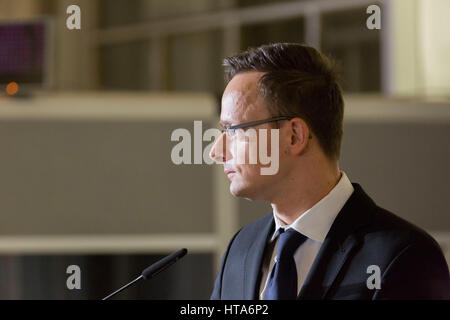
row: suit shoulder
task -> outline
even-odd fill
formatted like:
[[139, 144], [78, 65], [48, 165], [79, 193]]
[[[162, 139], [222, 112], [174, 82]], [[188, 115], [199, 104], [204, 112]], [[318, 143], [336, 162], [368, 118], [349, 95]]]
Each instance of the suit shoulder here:
[[242, 231], [250, 232], [254, 232], [259, 230], [262, 228], [266, 227], [273, 219], [273, 214], [271, 213], [268, 214], [250, 223], [242, 228]]
[[424, 230], [410, 222], [383, 208], [376, 206], [376, 208], [373, 212], [372, 218], [373, 218], [370, 230], [366, 235], [373, 237], [378, 237], [386, 241], [397, 244], [398, 246], [405, 247], [409, 245], [416, 245], [440, 248], [435, 239]]
[[269, 226], [273, 221], [273, 215], [274, 214], [270, 213], [252, 222], [245, 226], [236, 234], [235, 238], [235, 242], [240, 242], [245, 241], [243, 242], [253, 241], [257, 235], [267, 229]]

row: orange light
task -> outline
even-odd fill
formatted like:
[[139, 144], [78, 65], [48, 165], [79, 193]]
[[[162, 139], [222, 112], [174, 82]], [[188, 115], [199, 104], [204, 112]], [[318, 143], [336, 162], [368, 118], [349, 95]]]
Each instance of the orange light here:
[[6, 93], [11, 96], [16, 94], [18, 92], [19, 88], [18, 84], [17, 83], [13, 81], [14, 82], [10, 82], [6, 87]]

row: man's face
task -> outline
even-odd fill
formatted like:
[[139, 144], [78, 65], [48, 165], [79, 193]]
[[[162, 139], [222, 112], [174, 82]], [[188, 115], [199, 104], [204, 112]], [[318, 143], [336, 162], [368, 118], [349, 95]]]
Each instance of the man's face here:
[[[260, 143], [261, 137], [261, 129], [267, 129], [267, 138], [262, 141], [266, 146], [268, 155], [272, 154], [272, 148], [278, 147], [278, 140], [275, 146], [271, 146], [271, 134], [270, 129], [274, 128], [273, 124], [266, 123], [250, 128], [237, 131], [233, 138], [227, 137], [225, 133], [217, 140], [211, 151], [210, 156], [215, 160], [224, 163], [224, 169], [225, 173], [230, 180], [230, 191], [233, 195], [255, 200], [268, 200], [271, 191], [280, 177], [280, 169], [277, 174], [269, 175], [261, 175], [261, 168], [270, 166], [268, 165], [262, 165], [258, 156], [256, 163], [250, 163], [249, 158], [249, 150], [252, 143]], [[230, 126], [258, 120], [268, 119], [272, 116], [267, 109], [265, 103], [258, 90], [258, 82], [263, 73], [259, 72], [247, 72], [237, 74], [228, 84], [222, 96], [222, 104], [220, 122], [222, 126]], [[256, 142], [244, 134], [244, 130], [252, 130], [256, 131]], [[245, 155], [245, 161], [238, 157], [239, 153]], [[279, 164], [281, 169], [281, 161]]]

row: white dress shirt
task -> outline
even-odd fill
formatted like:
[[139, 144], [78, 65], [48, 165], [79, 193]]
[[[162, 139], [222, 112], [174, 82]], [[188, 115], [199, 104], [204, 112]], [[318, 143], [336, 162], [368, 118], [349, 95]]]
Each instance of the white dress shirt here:
[[297, 287], [297, 295], [301, 288], [322, 244], [336, 217], [346, 202], [350, 197], [354, 190], [352, 185], [345, 172], [341, 171], [342, 173], [340, 180], [332, 190], [323, 198], [312, 207], [306, 211], [290, 225], [283, 225], [274, 212], [275, 228], [274, 232], [269, 242], [268, 254], [265, 257], [262, 268], [262, 275], [259, 298], [263, 301], [270, 274], [276, 261], [278, 242], [279, 228], [286, 229], [293, 228], [308, 238], [301, 244], [294, 254], [297, 271], [298, 284]]

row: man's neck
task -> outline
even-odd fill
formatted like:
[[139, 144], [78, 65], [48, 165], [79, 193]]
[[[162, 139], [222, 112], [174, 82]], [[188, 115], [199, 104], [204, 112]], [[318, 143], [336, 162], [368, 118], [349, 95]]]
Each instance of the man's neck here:
[[282, 223], [289, 225], [328, 194], [336, 185], [339, 181], [343, 173], [337, 167], [336, 170], [318, 171], [314, 174], [308, 173], [307, 176], [299, 177], [297, 179], [293, 179], [289, 187], [279, 194], [279, 197], [272, 199], [271, 203], [273, 211]]

